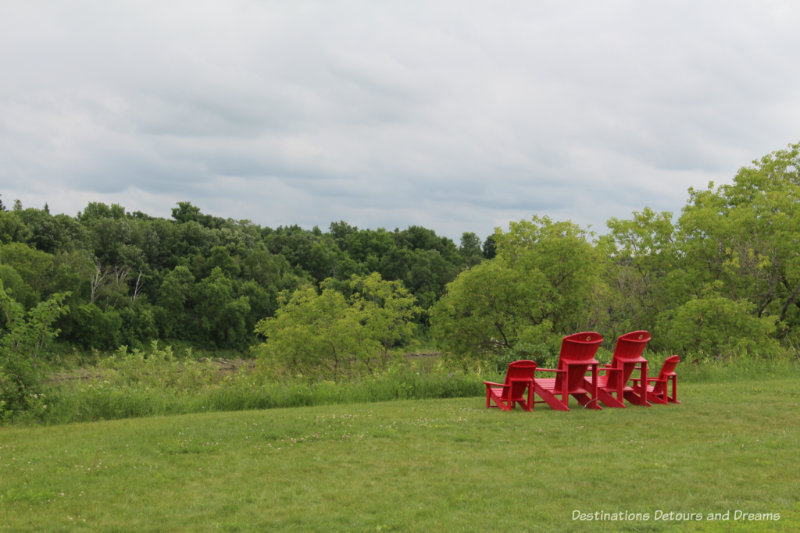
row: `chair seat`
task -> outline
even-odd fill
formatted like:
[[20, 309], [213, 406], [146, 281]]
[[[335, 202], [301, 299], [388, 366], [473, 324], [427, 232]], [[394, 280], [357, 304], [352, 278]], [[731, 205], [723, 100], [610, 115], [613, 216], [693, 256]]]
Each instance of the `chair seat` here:
[[[608, 383], [609, 379], [609, 375], [603, 374], [605, 375], [598, 375], [598, 387], [604, 389], [609, 387]], [[622, 389], [624, 391], [632, 391], [635, 389], [631, 386], [626, 384]], [[589, 377], [587, 377], [587, 380], [591, 381]], [[617, 387], [612, 387], [615, 389]]]
[[533, 397], [534, 375], [537, 365], [534, 361], [526, 360], [520, 360], [509, 363], [504, 383], [499, 383], [484, 381], [486, 389], [486, 408], [495, 406], [503, 410], [511, 410], [516, 404], [530, 412], [533, 407]]
[[[535, 381], [536, 385], [542, 388], [547, 390], [551, 390], [557, 393], [560, 392], [555, 389], [557, 378], [547, 378], [539, 379], [538, 377]], [[573, 387], [571, 392], [581, 394], [590, 392], [588, 389], [580, 387]]]

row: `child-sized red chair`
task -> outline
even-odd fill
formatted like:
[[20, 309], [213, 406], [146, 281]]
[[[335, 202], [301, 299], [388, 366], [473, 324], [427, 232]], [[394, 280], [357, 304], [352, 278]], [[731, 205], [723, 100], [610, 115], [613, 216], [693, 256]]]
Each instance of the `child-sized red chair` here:
[[[647, 378], [647, 399], [649, 402], [666, 405], [670, 403], [681, 404], [677, 399], [677, 376], [675, 369], [680, 360], [679, 355], [672, 355], [664, 361], [662, 368], [657, 377], [651, 377]], [[670, 396], [668, 389], [671, 381], [672, 391]], [[632, 381], [639, 381], [636, 377]]]
[[[556, 378], [536, 378], [534, 382], [535, 393], [539, 395], [542, 400], [534, 403], [546, 402], [553, 410], [569, 411], [568, 402], [570, 395], [577, 399], [580, 405], [593, 409], [602, 409], [598, 404], [598, 361], [593, 357], [604, 338], [597, 332], [582, 332], [570, 335], [563, 338], [557, 369], [550, 369], [538, 368], [536, 372], [552, 372], [556, 374]], [[587, 372], [591, 372], [591, 378], [586, 378]]]
[[508, 366], [504, 384], [485, 381], [486, 391], [486, 408], [492, 407], [492, 401], [499, 409], [509, 411], [517, 404], [527, 411], [532, 411], [533, 405], [534, 374], [537, 366], [536, 362], [528, 360], [520, 360], [512, 362]]

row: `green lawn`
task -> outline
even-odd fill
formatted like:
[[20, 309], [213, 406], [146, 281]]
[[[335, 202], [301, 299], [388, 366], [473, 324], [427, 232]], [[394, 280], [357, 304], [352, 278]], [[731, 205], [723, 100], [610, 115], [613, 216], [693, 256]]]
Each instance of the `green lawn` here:
[[[46, 427], [0, 427], [0, 529], [11, 531], [382, 531], [655, 531], [677, 529], [724, 531], [796, 531], [800, 526], [800, 380], [793, 378], [752, 382], [685, 384], [680, 390], [682, 405], [595, 411], [576, 408], [565, 414], [537, 404], [535, 412], [486, 410], [482, 398], [393, 402], [148, 418]], [[780, 513], [778, 521], [743, 521], [741, 513]], [[656, 520], [669, 513], [700, 514], [704, 520]], [[729, 514], [727, 520], [708, 521], [709, 513]], [[577, 520], [591, 516], [607, 512], [606, 520]]]

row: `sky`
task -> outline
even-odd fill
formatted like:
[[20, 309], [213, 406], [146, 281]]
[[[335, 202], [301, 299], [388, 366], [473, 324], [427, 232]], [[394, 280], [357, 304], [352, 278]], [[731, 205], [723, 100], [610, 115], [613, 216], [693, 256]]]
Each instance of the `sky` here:
[[604, 0], [590, 1], [352, 0], [30, 1], [0, 0], [0, 197], [7, 208], [15, 203], [74, 216], [90, 202], [112, 203], [166, 219], [178, 202], [190, 201], [204, 213], [273, 227], [292, 225], [326, 230], [331, 222], [344, 221], [360, 228], [402, 229], [418, 224], [458, 241], [464, 231], [484, 237], [512, 221], [547, 215], [603, 234], [608, 218], [627, 218], [646, 207], [679, 215], [688, 200], [688, 189], [731, 182], [740, 167], [800, 139], [800, 3], [792, 1]]

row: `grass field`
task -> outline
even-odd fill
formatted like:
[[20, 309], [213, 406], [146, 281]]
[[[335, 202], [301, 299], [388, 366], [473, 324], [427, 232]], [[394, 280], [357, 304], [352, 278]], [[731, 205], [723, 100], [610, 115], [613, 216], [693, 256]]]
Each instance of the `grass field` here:
[[0, 427], [0, 531], [493, 531], [646, 531], [679, 530], [722, 531], [796, 531], [800, 526], [800, 380], [774, 378], [751, 382], [685, 384], [680, 391], [682, 405], [595, 411], [576, 408], [565, 414], [537, 404], [535, 412], [486, 410], [482, 398], [398, 401], [145, 418], [43, 427]]

